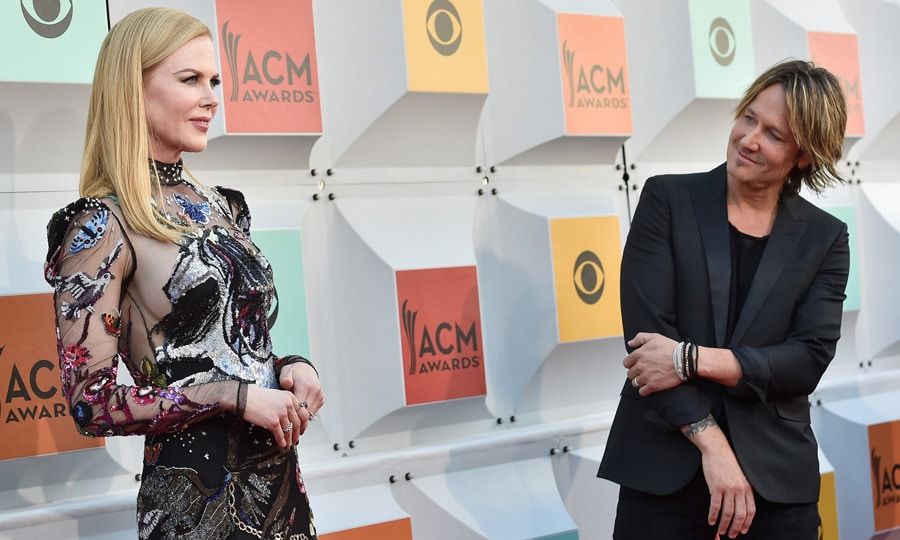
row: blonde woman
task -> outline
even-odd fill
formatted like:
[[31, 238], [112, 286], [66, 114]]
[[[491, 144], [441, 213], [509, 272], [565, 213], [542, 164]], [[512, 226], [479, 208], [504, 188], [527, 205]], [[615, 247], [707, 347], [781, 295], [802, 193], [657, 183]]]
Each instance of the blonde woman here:
[[[54, 214], [49, 224], [46, 278], [55, 287], [55, 308], [63, 389], [77, 428], [87, 436], [145, 435], [144, 465], [137, 505], [137, 522], [139, 538], [315, 538], [315, 530], [294, 447], [324, 401], [315, 369], [299, 355], [280, 359], [272, 354], [267, 318], [274, 294], [271, 266], [250, 239], [250, 215], [242, 194], [230, 189], [204, 187], [183, 169], [181, 153], [205, 150], [206, 132], [219, 104], [213, 88], [220, 83], [209, 29], [196, 19], [176, 10], [156, 8], [132, 12], [111, 29], [101, 48], [95, 72], [80, 181], [80, 199]], [[118, 385], [115, 371], [122, 363], [136, 382], [133, 386]]]

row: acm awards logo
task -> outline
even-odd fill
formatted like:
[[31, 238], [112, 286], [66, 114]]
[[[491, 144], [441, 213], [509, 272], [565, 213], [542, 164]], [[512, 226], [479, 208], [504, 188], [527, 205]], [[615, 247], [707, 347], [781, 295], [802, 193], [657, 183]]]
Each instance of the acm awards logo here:
[[72, 0], [20, 0], [23, 17], [31, 29], [40, 36], [50, 39], [56, 38], [64, 34], [68, 29], [71, 23], [73, 15], [73, 9]]
[[589, 250], [585, 250], [579, 254], [575, 261], [573, 273], [573, 278], [575, 289], [580, 299], [586, 304], [591, 305], [595, 304], [599, 301], [603, 294], [605, 286], [605, 272], [601, 261], [595, 253]]
[[423, 324], [419, 335], [416, 322], [419, 312], [408, 307], [409, 299], [404, 299], [401, 308], [401, 317], [410, 359], [409, 376], [444, 371], [451, 371], [480, 367], [481, 359], [478, 354], [479, 342], [475, 321], [472, 321], [467, 331], [457, 322], [452, 323], [445, 321], [439, 323], [433, 329]]
[[876, 449], [873, 445], [871, 449], [870, 461], [873, 475], [874, 497], [875, 508], [900, 503], [900, 463], [894, 463], [891, 467], [886, 464], [882, 465], [882, 456], [876, 453]]
[[434, 0], [429, 7], [426, 14], [426, 27], [429, 39], [433, 48], [440, 54], [444, 56], [452, 56], [459, 48], [462, 41], [462, 23], [459, 13], [453, 3], [448, 0]]
[[860, 83], [859, 78], [855, 77], [851, 79], [846, 77], [841, 74], [835, 74], [839, 82], [842, 91], [845, 97], [845, 104], [848, 114], [857, 114], [861, 113], [861, 106]]
[[[254, 54], [254, 50], [249, 50], [241, 57], [240, 44], [241, 34], [235, 34], [228, 30], [230, 21], [226, 21], [220, 29], [231, 77], [231, 93], [228, 101], [259, 102], [311, 103], [317, 98], [314, 90], [302, 90], [295, 87], [295, 82], [305, 84], [308, 88], [313, 85], [310, 55], [309, 51], [299, 63], [286, 51], [268, 50]], [[256, 85], [248, 88], [250, 84]]]
[[[63, 417], [67, 416], [65, 405], [61, 403], [30, 404], [34, 398], [48, 400], [57, 395], [58, 388], [54, 386], [42, 388], [37, 381], [39, 374], [42, 370], [54, 371], [56, 365], [48, 360], [42, 359], [36, 362], [23, 374], [16, 363], [12, 363], [12, 369], [4, 391], [2, 393], [3, 398], [0, 404], [0, 416], [5, 424], [33, 421], [48, 418]], [[0, 357], [4, 353], [5, 345], [0, 350]]]
[[589, 66], [585, 64], [576, 64], [576, 51], [568, 49], [568, 41], [564, 41], [562, 46], [563, 52], [563, 60], [569, 84], [569, 108], [583, 108], [624, 109], [628, 107], [628, 98], [610, 96], [615, 93], [625, 96], [625, 89], [624, 66], [613, 67], [595, 64]]
[[718, 64], [724, 67], [730, 65], [734, 60], [736, 49], [736, 40], [733, 29], [727, 20], [720, 16], [712, 21], [709, 29], [708, 38], [709, 47], [713, 57]]

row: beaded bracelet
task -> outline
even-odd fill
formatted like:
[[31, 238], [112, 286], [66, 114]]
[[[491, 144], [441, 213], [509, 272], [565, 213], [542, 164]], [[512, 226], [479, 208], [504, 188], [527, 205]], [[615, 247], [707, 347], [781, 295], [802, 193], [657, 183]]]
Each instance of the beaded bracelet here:
[[681, 381], [685, 382], [686, 380], [682, 371], [680, 359], [681, 355], [680, 349], [683, 344], [679, 342], [673, 349], [672, 358], [674, 371]]
[[699, 371], [699, 347], [689, 339], [688, 340], [677, 344], [673, 350], [672, 356], [673, 364], [673, 368], [676, 374], [682, 382], [696, 378]]

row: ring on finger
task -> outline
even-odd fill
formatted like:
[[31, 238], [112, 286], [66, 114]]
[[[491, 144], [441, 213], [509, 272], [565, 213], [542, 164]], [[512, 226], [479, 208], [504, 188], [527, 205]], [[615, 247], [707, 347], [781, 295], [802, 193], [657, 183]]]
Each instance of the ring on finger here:
[[636, 377], [632, 379], [631, 383], [634, 388], [640, 388], [641, 384], [639, 382], [637, 377]]
[[297, 408], [298, 412], [301, 408], [306, 408], [308, 411], [308, 403], [305, 399], [304, 401], [298, 403], [297, 406]]
[[282, 428], [283, 432], [286, 433], [290, 433], [293, 429], [293, 425], [291, 424], [290, 424], [286, 427]]
[[310, 422], [314, 421], [317, 417], [317, 414], [315, 413], [310, 412], [309, 415], [309, 419], [308, 417], [309, 422]]

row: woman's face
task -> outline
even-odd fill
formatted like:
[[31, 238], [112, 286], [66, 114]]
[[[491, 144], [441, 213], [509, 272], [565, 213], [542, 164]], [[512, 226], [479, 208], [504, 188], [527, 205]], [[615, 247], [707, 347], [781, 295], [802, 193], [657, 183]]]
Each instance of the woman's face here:
[[215, 60], [215, 54], [211, 39], [207, 36], [200, 36], [188, 42], [143, 75], [143, 86], [146, 115], [151, 137], [150, 152], [152, 158], [163, 162], [172, 163], [179, 159], [182, 151], [197, 152], [204, 150], [207, 145], [207, 131], [218, 106], [218, 99], [213, 90], [220, 82]]

